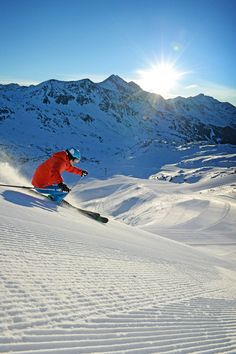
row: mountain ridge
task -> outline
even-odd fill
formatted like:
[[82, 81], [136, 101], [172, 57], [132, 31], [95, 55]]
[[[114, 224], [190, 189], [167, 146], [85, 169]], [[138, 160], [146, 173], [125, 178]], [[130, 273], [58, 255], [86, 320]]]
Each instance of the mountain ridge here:
[[[89, 79], [85, 79], [74, 81], [62, 81], [51, 79], [37, 85], [25, 86], [20, 86], [16, 84], [0, 85], [0, 115], [1, 137], [0, 142], [2, 149], [13, 155], [17, 154], [23, 160], [29, 157], [36, 158], [43, 151], [47, 153], [56, 149], [63, 149], [69, 145], [82, 146], [83, 154], [90, 161], [102, 161], [105, 157], [111, 160], [118, 159], [129, 159], [137, 153], [141, 155], [145, 147], [149, 146], [149, 150], [154, 154], [156, 148], [164, 144], [175, 146], [188, 143], [198, 143], [202, 142], [213, 144], [223, 143], [236, 144], [236, 108], [229, 103], [223, 103], [211, 97], [200, 94], [190, 98], [177, 97], [173, 99], [165, 99], [159, 95], [142, 90], [138, 85], [132, 82], [127, 82], [117, 75], [112, 75], [100, 83], [95, 83]], [[149, 153], [146, 148], [146, 159]]]

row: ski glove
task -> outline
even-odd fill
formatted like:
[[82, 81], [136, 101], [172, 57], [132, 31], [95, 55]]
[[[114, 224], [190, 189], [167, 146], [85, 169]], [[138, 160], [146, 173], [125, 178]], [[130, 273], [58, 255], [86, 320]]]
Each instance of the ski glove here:
[[82, 170], [82, 172], [81, 176], [83, 177], [88, 175], [88, 172], [86, 170]]
[[61, 190], [66, 192], [70, 192], [70, 190], [67, 185], [61, 182], [61, 183], [58, 184], [58, 186]]

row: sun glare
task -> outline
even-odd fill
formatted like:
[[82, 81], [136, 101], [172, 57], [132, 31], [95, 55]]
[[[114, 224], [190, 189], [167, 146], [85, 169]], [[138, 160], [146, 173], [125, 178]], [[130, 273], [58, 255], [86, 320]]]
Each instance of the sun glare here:
[[154, 92], [161, 95], [168, 96], [168, 94], [171, 94], [171, 90], [177, 85], [178, 81], [183, 74], [175, 70], [174, 65], [166, 62], [162, 62], [156, 65], [152, 65], [149, 69], [145, 70], [138, 70], [139, 77], [138, 84], [144, 89], [148, 91]]

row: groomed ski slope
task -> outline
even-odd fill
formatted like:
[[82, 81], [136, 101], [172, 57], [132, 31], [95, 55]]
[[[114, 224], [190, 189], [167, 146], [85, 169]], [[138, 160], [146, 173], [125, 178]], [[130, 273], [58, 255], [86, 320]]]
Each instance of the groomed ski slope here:
[[84, 208], [94, 208], [119, 220], [133, 226], [176, 241], [185, 243], [228, 259], [236, 260], [236, 173], [230, 173], [214, 178], [207, 176], [196, 183], [171, 183], [163, 181], [147, 180], [124, 176], [116, 176], [108, 180], [92, 181], [76, 187], [73, 192]]
[[125, 224], [111, 217], [111, 221], [105, 225], [89, 219], [72, 210], [55, 206], [51, 201], [33, 195], [26, 191], [0, 187], [0, 305], [0, 353], [9, 353], [45, 354], [54, 353], [60, 354], [103, 353], [236, 353], [236, 277], [235, 262], [231, 259], [219, 258], [201, 251], [195, 248]]

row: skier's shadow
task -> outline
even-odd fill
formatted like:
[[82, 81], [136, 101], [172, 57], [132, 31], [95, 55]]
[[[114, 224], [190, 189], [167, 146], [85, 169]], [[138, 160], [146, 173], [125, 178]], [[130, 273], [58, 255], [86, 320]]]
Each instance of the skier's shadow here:
[[57, 207], [58, 206], [54, 203], [48, 200], [43, 200], [34, 196], [32, 196], [16, 191], [11, 191], [7, 190], [2, 193], [3, 198], [9, 202], [23, 206], [28, 207], [34, 208], [35, 207], [43, 209], [52, 212], [56, 211]]

